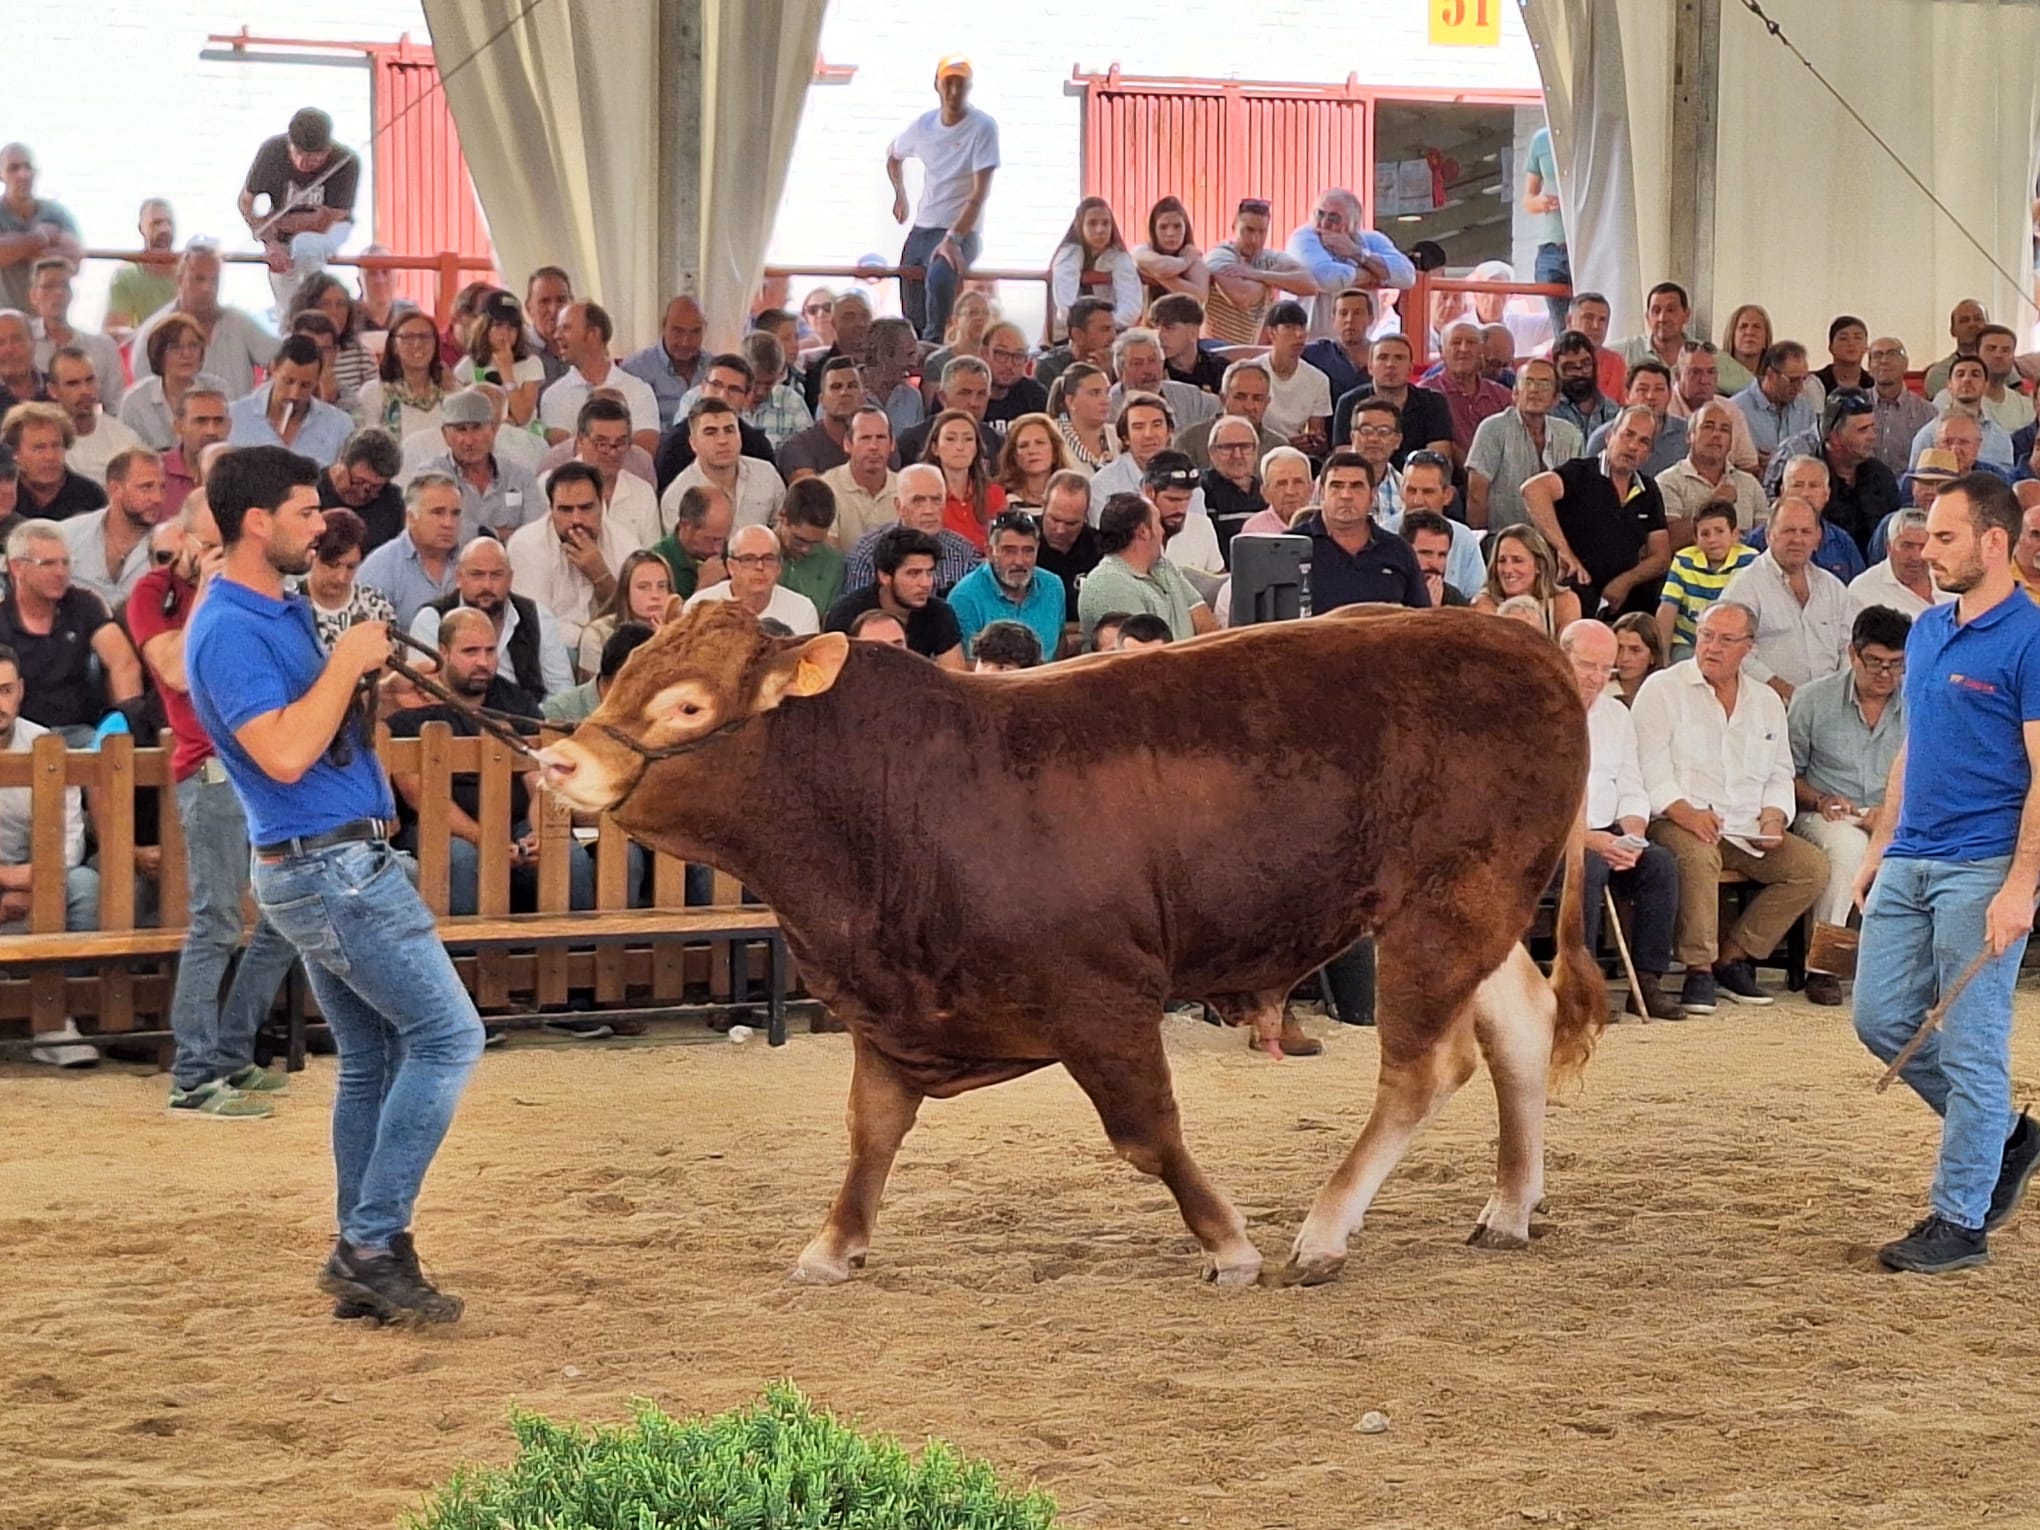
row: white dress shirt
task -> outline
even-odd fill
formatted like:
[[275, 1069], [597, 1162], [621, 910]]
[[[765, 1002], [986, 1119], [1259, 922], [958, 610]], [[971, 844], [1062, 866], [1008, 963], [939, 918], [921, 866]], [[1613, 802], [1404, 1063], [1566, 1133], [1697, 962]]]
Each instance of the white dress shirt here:
[[1683, 800], [1691, 807], [1718, 813], [1728, 834], [1754, 834], [1763, 810], [1774, 809], [1789, 823], [1795, 812], [1794, 778], [1785, 704], [1770, 687], [1742, 674], [1732, 717], [1726, 715], [1695, 660], [1685, 660], [1651, 676], [1641, 688], [1631, 713], [1643, 779], [1652, 814], [1661, 816], [1672, 803]]
[[1721, 597], [1753, 608], [1757, 615], [1755, 642], [1742, 668], [1755, 680], [1767, 682], [1775, 676], [1796, 687], [1839, 670], [1847, 662], [1847, 648], [1854, 612], [1847, 588], [1835, 575], [1809, 562], [1805, 570], [1810, 596], [1803, 607], [1788, 583], [1786, 574], [1768, 548], [1729, 582]]
[[[513, 589], [552, 615], [558, 626], [560, 639], [570, 652], [578, 648], [582, 630], [594, 615], [593, 584], [567, 557], [549, 515], [520, 527], [509, 539], [505, 548], [511, 565]], [[605, 517], [598, 537], [602, 558], [613, 577], [633, 548], [623, 533]]]
[[1605, 688], [1587, 714], [1590, 745], [1590, 770], [1585, 800], [1586, 822], [1591, 829], [1605, 829], [1625, 818], [1650, 819], [1650, 802], [1641, 773], [1635, 729], [1629, 708]]
[[629, 411], [632, 433], [659, 432], [663, 423], [657, 397], [648, 383], [612, 363], [609, 371], [599, 384], [591, 385], [577, 367], [571, 369], [542, 392], [539, 405], [539, 421], [548, 431], [558, 430], [570, 437], [575, 435], [579, 412], [595, 386], [617, 390]]
[[[604, 509], [605, 531], [613, 525], [619, 535], [623, 537], [629, 550], [647, 549], [660, 539], [670, 527], [670, 517], [662, 524], [660, 504], [649, 484], [629, 473], [619, 473]], [[546, 487], [551, 476], [550, 471], [538, 479], [538, 500], [542, 515], [547, 504]]]
[[1847, 586], [1853, 615], [1874, 604], [1896, 610], [1909, 617], [1917, 618], [1934, 604], [1951, 603], [1958, 598], [1954, 593], [1936, 590], [1932, 602], [1923, 599], [1896, 578], [1888, 558], [1866, 570]]
[[[813, 603], [809, 598], [783, 585], [774, 585], [764, 615], [782, 622], [797, 636], [812, 636], [820, 631], [819, 616]], [[691, 610], [703, 602], [728, 602], [733, 598], [730, 583], [727, 579], [697, 591], [686, 603], [683, 609]]]
[[[732, 529], [750, 525], [768, 525], [784, 494], [785, 484], [773, 466], [757, 459], [741, 456], [737, 460], [736, 493], [732, 496], [734, 516]], [[658, 503], [660, 525], [670, 528], [676, 522], [678, 502], [688, 488], [698, 485], [713, 485], [698, 458], [670, 483]]]

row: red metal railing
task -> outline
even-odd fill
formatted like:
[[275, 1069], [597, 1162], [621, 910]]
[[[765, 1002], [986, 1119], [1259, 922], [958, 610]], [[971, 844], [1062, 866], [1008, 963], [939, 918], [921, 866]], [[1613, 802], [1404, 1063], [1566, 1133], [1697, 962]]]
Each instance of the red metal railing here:
[[[436, 273], [439, 299], [435, 317], [442, 319], [451, 312], [460, 289], [472, 279], [496, 274], [493, 262], [487, 258], [446, 250], [433, 255], [340, 255], [329, 263], [363, 269]], [[130, 250], [87, 249], [85, 260], [105, 260], [129, 263], [141, 260], [145, 252]], [[261, 253], [220, 250], [220, 258], [227, 263], [263, 265], [266, 259]]]

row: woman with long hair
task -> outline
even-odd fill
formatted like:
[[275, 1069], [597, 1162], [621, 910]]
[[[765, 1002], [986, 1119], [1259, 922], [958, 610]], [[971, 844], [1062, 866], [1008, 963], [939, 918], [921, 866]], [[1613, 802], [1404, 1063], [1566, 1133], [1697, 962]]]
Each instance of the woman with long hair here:
[[1007, 504], [1037, 510], [1045, 505], [1047, 483], [1055, 473], [1075, 466], [1057, 421], [1046, 413], [1028, 413], [1017, 417], [1007, 429], [997, 463], [996, 482], [1004, 490]]
[[987, 548], [987, 526], [1007, 505], [1004, 489], [991, 479], [976, 419], [966, 411], [953, 409], [937, 414], [929, 430], [922, 460], [941, 469], [945, 484], [944, 527], [970, 540], [981, 553]]
[[1136, 266], [1145, 284], [1145, 301], [1149, 302], [1178, 291], [1204, 302], [1208, 297], [1210, 277], [1201, 252], [1196, 244], [1188, 212], [1181, 200], [1173, 195], [1160, 198], [1150, 210], [1147, 220], [1148, 240], [1133, 251]]
[[439, 335], [441, 361], [450, 370], [468, 352], [472, 329], [489, 298], [500, 289], [490, 282], [477, 280], [464, 285], [457, 294], [454, 307]]
[[1547, 540], [1531, 525], [1515, 525], [1494, 533], [1485, 586], [1472, 603], [1474, 609], [1494, 613], [1514, 597], [1526, 597], [1537, 602], [1541, 628], [1554, 639], [1568, 626], [1581, 618], [1579, 596], [1559, 585], [1557, 560]]
[[463, 385], [490, 381], [505, 390], [508, 420], [521, 427], [528, 427], [534, 418], [544, 377], [543, 362], [529, 350], [523, 307], [513, 294], [499, 291], [491, 294], [472, 328], [467, 352], [454, 367], [454, 378]]
[[1664, 666], [1666, 657], [1661, 633], [1653, 615], [1633, 611], [1612, 623], [1616, 639], [1616, 693], [1624, 705], [1632, 706], [1644, 681]]
[[337, 387], [336, 406], [351, 414], [358, 403], [360, 390], [377, 375], [377, 360], [361, 342], [357, 327], [357, 304], [340, 280], [327, 270], [307, 274], [293, 298], [286, 324], [287, 334], [298, 315], [309, 312], [322, 313], [333, 325], [335, 340], [332, 363], [333, 379]]
[[1049, 392], [1048, 413], [1055, 418], [1073, 459], [1073, 466], [1092, 473], [1118, 456], [1111, 426], [1110, 380], [1101, 368], [1085, 362], [1073, 362], [1057, 376]]
[[377, 378], [363, 387], [356, 416], [359, 424], [381, 427], [401, 443], [407, 436], [422, 431], [437, 432], [441, 426], [441, 406], [452, 379], [440, 355], [440, 335], [430, 316], [414, 309], [400, 311], [393, 325]]
[[312, 563], [303, 578], [303, 589], [311, 605], [319, 641], [328, 651], [349, 627], [362, 622], [396, 623], [397, 613], [388, 597], [375, 588], [358, 584], [355, 578], [364, 557], [365, 524], [357, 514], [341, 506], [323, 510], [323, 530], [312, 546]]
[[1138, 268], [1124, 241], [1108, 202], [1096, 196], [1081, 199], [1070, 224], [1052, 256], [1050, 268], [1052, 301], [1058, 329], [1066, 328], [1068, 309], [1079, 297], [1103, 295], [1104, 286], [1085, 277], [1104, 277], [1109, 288], [1116, 323], [1123, 328], [1139, 323], [1146, 302]]
[[640, 622], [657, 630], [663, 623], [666, 606], [673, 593], [670, 570], [663, 557], [647, 548], [628, 553], [617, 575], [615, 594], [599, 614], [584, 629], [576, 656], [576, 668], [582, 676], [593, 676], [599, 671], [603, 649], [621, 622]]
[[1732, 310], [1723, 326], [1721, 345], [1717, 355], [1718, 389], [1726, 396], [1742, 390], [1761, 373], [1761, 358], [1774, 339], [1772, 322], [1766, 310], [1758, 304], [1743, 304]]
[[191, 316], [178, 312], [168, 315], [150, 331], [144, 350], [152, 373], [125, 393], [119, 409], [119, 419], [154, 451], [167, 451], [178, 443], [173, 421], [185, 393], [195, 386], [226, 392], [222, 380], [201, 370], [207, 347], [204, 329]]

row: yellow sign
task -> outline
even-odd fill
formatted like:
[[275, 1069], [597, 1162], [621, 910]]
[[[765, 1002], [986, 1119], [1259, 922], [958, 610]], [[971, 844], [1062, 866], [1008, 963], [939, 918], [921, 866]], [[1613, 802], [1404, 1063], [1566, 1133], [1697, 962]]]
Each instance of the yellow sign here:
[[1501, 11], [1506, 0], [1426, 0], [1429, 11], [1429, 40], [1432, 45], [1487, 47], [1499, 47], [1501, 39]]

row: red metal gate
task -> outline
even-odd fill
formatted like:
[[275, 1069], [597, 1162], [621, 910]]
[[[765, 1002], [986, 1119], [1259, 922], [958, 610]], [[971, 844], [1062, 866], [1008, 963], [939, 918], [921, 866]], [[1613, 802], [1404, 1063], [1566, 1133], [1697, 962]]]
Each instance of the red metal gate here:
[[[406, 37], [393, 45], [364, 45], [373, 66], [375, 228], [378, 242], [398, 251], [450, 251], [494, 260], [493, 249], [430, 48], [415, 46]], [[399, 277], [399, 292], [433, 313], [440, 307], [436, 278], [429, 273], [406, 273]]]

